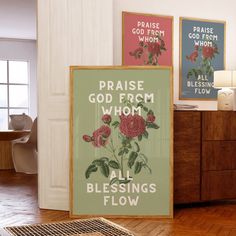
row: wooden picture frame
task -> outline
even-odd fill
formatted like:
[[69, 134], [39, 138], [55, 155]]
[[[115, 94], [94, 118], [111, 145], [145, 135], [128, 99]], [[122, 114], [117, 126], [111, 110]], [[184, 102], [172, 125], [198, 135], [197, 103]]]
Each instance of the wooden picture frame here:
[[179, 23], [180, 31], [180, 47], [179, 70], [179, 100], [217, 100], [217, 90], [213, 88], [213, 74], [214, 70], [225, 70], [225, 64], [226, 30], [226, 23], [225, 21], [180, 17]]
[[130, 12], [122, 12], [122, 65], [132, 66], [136, 65], [141, 66], [147, 65], [148, 66], [156, 65], [163, 66], [173, 66], [173, 17], [171, 16], [150, 14]]
[[[136, 218], [173, 218], [173, 212], [173, 92], [172, 67], [126, 67], [120, 66], [98, 67], [91, 67], [71, 66], [70, 71], [70, 180], [70, 217], [84, 217], [101, 216], [109, 218], [125, 218], [129, 217]], [[107, 110], [114, 107], [112, 114], [108, 115]], [[120, 106], [121, 110], [115, 112], [115, 106]], [[129, 99], [122, 99], [129, 95]]]

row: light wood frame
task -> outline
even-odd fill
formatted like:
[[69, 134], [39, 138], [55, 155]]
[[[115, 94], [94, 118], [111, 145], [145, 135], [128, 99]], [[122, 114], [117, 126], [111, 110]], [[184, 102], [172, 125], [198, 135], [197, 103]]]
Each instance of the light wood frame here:
[[226, 21], [216, 20], [203, 19], [187, 17], [180, 17], [179, 20], [179, 100], [190, 100], [197, 101], [195, 100], [204, 101], [216, 101], [217, 99], [218, 98], [212, 99], [214, 98], [183, 98], [181, 97], [182, 91], [182, 45], [182, 24], [183, 20], [197, 21], [204, 22], [219, 23], [224, 24], [224, 68], [225, 70], [226, 62]]
[[172, 80], [173, 71], [172, 67], [166, 66], [160, 66], [156, 67], [150, 66], [70, 66], [70, 150], [70, 179], [69, 177], [70, 183], [70, 218], [85, 218], [100, 217], [104, 217], [104, 215], [77, 215], [73, 214], [73, 204], [74, 200], [73, 195], [74, 191], [73, 190], [73, 172], [74, 174], [73, 165], [73, 159], [74, 155], [73, 150], [74, 142], [73, 144], [74, 139], [73, 134], [74, 122], [73, 117], [74, 111], [73, 106], [74, 108], [74, 96], [73, 79], [74, 71], [77, 70], [135, 70], [161, 70], [165, 69], [170, 71], [170, 75], [169, 79], [170, 85], [170, 109], [169, 107], [170, 115], [170, 158], [169, 162], [170, 174], [169, 178], [170, 184], [170, 196], [169, 201], [170, 207], [170, 211], [169, 215], [165, 215], [163, 216], [159, 215], [155, 216], [149, 216], [141, 215], [143, 216], [127, 215], [105, 215], [106, 218], [164, 218], [173, 218], [173, 164], [173, 107], [173, 78]]

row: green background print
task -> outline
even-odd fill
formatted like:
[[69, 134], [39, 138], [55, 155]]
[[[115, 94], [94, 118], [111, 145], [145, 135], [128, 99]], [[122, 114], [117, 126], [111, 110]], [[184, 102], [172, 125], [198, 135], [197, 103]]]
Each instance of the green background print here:
[[[72, 82], [73, 90], [73, 151], [73, 204], [72, 215], [124, 215], [133, 216], [169, 216], [172, 210], [171, 199], [172, 194], [170, 177], [172, 172], [170, 163], [171, 161], [171, 101], [172, 94], [171, 87], [171, 70], [166, 68], [120, 69], [93, 69], [85, 68], [81, 69], [79, 67], [73, 70]], [[100, 173], [99, 166], [97, 172], [92, 173], [88, 179], [85, 178], [85, 172], [89, 165], [96, 159], [103, 157], [107, 157], [112, 159], [111, 154], [103, 147], [95, 147], [91, 143], [83, 141], [83, 135], [87, 135], [92, 136], [93, 132], [103, 125], [102, 117], [103, 115], [102, 106], [108, 108], [111, 106], [124, 106], [119, 100], [119, 93], [130, 93], [134, 94], [154, 93], [154, 103], [147, 103], [147, 107], [153, 111], [156, 117], [155, 123], [161, 128], [157, 129], [148, 129], [149, 134], [148, 139], [144, 138], [140, 141], [135, 137], [135, 141], [139, 144], [140, 151], [146, 155], [148, 160], [148, 165], [152, 170], [151, 174], [148, 169], [144, 169], [138, 174], [134, 174], [133, 167], [131, 171], [127, 166], [128, 156], [124, 159], [125, 175], [129, 170], [129, 176], [133, 177], [133, 181], [125, 185], [122, 192], [117, 192], [113, 189], [119, 188], [119, 184], [109, 185], [110, 176], [107, 178]], [[136, 90], [132, 91], [108, 90], [107, 89], [99, 90], [99, 81], [113, 81], [115, 85], [117, 81], [143, 81], [143, 91]], [[102, 93], [103, 95], [108, 93], [112, 95], [112, 103], [93, 103], [89, 102], [89, 95], [94, 93], [98, 94]], [[119, 127], [115, 129], [111, 128], [111, 134], [108, 140], [112, 137], [114, 141], [114, 146], [118, 147], [122, 144], [118, 137]], [[112, 121], [120, 121], [119, 115], [111, 113]], [[140, 187], [139, 191], [132, 192], [132, 184]], [[156, 187], [156, 191], [150, 191], [150, 185]], [[146, 119], [147, 113], [142, 111], [143, 118]], [[91, 192], [86, 191], [89, 184], [91, 188]], [[116, 174], [118, 177], [118, 170], [114, 170]]]

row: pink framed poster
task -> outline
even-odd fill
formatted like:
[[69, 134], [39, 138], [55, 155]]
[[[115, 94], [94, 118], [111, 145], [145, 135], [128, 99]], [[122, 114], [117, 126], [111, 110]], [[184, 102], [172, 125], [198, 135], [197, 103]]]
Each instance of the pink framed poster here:
[[122, 12], [122, 65], [151, 65], [172, 66], [173, 62], [173, 16], [165, 16], [146, 14], [126, 12]]

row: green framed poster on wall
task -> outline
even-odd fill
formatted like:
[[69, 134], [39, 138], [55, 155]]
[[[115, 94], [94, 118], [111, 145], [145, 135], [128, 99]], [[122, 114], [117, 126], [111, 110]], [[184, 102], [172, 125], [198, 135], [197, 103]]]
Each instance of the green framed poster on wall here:
[[70, 190], [71, 194], [70, 211], [72, 217], [94, 216], [117, 217], [158, 217], [169, 218], [173, 216], [173, 164], [173, 152], [172, 147], [173, 143], [172, 84], [172, 67], [121, 67], [71, 67], [71, 129], [70, 133], [71, 175]]
[[180, 18], [180, 63], [179, 86], [179, 98], [182, 100], [217, 100], [217, 90], [213, 86], [213, 75], [215, 70], [224, 70], [225, 66], [225, 36], [226, 24], [224, 21], [187, 18]]

